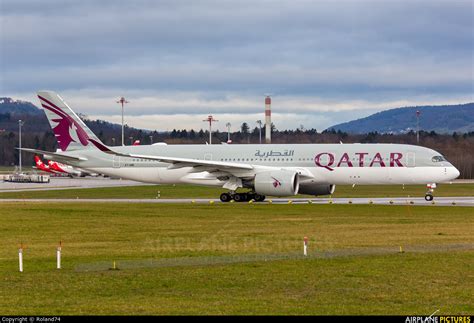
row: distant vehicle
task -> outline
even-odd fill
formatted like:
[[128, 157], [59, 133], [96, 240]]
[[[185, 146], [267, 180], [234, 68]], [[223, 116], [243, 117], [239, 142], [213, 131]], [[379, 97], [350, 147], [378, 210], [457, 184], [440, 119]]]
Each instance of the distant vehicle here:
[[4, 181], [8, 182], [23, 183], [49, 183], [50, 181], [50, 176], [48, 175], [36, 174], [9, 174], [4, 177]]
[[133, 144], [131, 145], [135, 146], [139, 146], [140, 144], [140, 140], [135, 140]]
[[[230, 190], [219, 197], [224, 203], [233, 199], [237, 202], [250, 200], [263, 201], [266, 195], [277, 196], [290, 196], [298, 194], [321, 195], [333, 194], [336, 184], [370, 185], [397, 184], [428, 184], [429, 189], [425, 195], [425, 200], [432, 200], [435, 183], [451, 181], [459, 176], [459, 171], [438, 152], [421, 146], [395, 144], [321, 144], [199, 145], [150, 145], [109, 147], [103, 144], [62, 99], [57, 93], [42, 90], [38, 96], [58, 142], [61, 151], [51, 152], [25, 148], [23, 150], [41, 154], [49, 158], [98, 173], [149, 183], [189, 183], [222, 187]], [[239, 188], [248, 188], [249, 192], [235, 192]]]

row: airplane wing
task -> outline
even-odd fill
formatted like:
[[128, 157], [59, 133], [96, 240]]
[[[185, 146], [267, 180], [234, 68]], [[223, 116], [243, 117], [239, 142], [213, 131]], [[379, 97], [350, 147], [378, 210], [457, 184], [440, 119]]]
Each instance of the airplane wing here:
[[146, 155], [134, 154], [122, 153], [114, 151], [104, 145], [102, 145], [91, 138], [90, 140], [93, 144], [102, 151], [108, 154], [124, 157], [154, 160], [172, 164], [169, 168], [171, 169], [185, 167], [203, 167], [218, 168], [219, 170], [230, 169], [249, 170], [253, 170], [254, 166], [247, 164], [234, 163], [195, 159], [172, 157], [164, 156]]
[[149, 155], [129, 154], [115, 153], [115, 155], [131, 158], [135, 158], [153, 160], [171, 164], [167, 169], [175, 169], [185, 167], [198, 167], [202, 169], [207, 168], [217, 169], [222, 171], [234, 169], [239, 170], [253, 170], [255, 167], [249, 164], [244, 164], [225, 162], [206, 160], [197, 159], [179, 158], [175, 157], [155, 156]]
[[[285, 167], [276, 167], [234, 163], [195, 159], [191, 159], [168, 157], [131, 154], [119, 154], [122, 156], [132, 158], [138, 158], [142, 159], [155, 160], [171, 164], [167, 169], [173, 169], [185, 167], [193, 167], [193, 172], [201, 172], [206, 171], [210, 173], [215, 173], [217, 177], [222, 176], [222, 173], [233, 175], [223, 187], [226, 188], [235, 189], [239, 184], [239, 180], [246, 178], [253, 178], [257, 172], [268, 170], [279, 170], [287, 168]], [[297, 172], [302, 179], [314, 179], [314, 175], [310, 171], [305, 168], [292, 168], [292, 170]]]
[[253, 166], [248, 164], [242, 164], [205, 160], [181, 158], [132, 154], [126, 154], [115, 152], [110, 150], [106, 153], [129, 158], [136, 158], [150, 160], [154, 160], [170, 164], [167, 169], [176, 169], [184, 167], [192, 167], [192, 171], [189, 173], [198, 173], [207, 172], [208, 175], [203, 175], [191, 177], [197, 180], [217, 178], [226, 181], [222, 187], [232, 190], [236, 190], [238, 187], [242, 187], [242, 179], [248, 178], [249, 179], [253, 177], [256, 173]]
[[[226, 162], [207, 160], [183, 158], [163, 156], [145, 155], [124, 153], [116, 152], [92, 139], [89, 140], [102, 151], [106, 153], [118, 156], [130, 158], [137, 158], [141, 159], [154, 160], [170, 164], [167, 169], [175, 169], [185, 167], [193, 167], [194, 171], [192, 172], [201, 172], [206, 171], [210, 173], [215, 173], [220, 176], [224, 173], [232, 175], [228, 180], [228, 184], [224, 185], [225, 188], [234, 188], [239, 185], [239, 181], [244, 178], [251, 178], [259, 171], [277, 169], [282, 169], [287, 167], [278, 167], [254, 165], [249, 164]], [[292, 169], [297, 171], [301, 177], [309, 179], [315, 177], [306, 169], [304, 168]]]

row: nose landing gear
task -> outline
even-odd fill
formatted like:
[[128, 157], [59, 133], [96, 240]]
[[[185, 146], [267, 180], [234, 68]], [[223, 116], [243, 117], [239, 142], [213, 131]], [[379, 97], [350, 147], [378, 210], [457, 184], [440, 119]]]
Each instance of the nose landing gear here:
[[426, 192], [425, 196], [425, 200], [428, 201], [432, 201], [434, 197], [433, 198], [434, 189], [436, 188], [436, 184], [434, 183], [430, 184], [427, 184], [428, 191]]

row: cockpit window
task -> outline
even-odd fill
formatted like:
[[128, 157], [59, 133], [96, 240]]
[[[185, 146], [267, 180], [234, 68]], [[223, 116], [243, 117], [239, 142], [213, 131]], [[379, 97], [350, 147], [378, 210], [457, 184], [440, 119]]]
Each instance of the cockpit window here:
[[432, 156], [432, 161], [435, 162], [439, 162], [446, 161], [446, 159], [442, 156], [434, 156], [433, 158]]

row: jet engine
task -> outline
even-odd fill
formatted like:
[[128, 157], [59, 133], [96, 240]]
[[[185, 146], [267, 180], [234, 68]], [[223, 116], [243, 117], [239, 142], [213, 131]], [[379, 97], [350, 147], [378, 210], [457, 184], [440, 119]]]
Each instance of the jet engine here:
[[298, 194], [299, 186], [299, 178], [297, 173], [293, 171], [281, 170], [277, 171], [269, 171], [257, 173], [254, 180], [254, 186], [255, 192], [261, 195], [278, 196], [290, 196]]
[[329, 195], [334, 193], [335, 189], [335, 185], [331, 184], [324, 184], [312, 182], [308, 183], [300, 183], [299, 190], [299, 194], [305, 194], [317, 196], [320, 195]]

